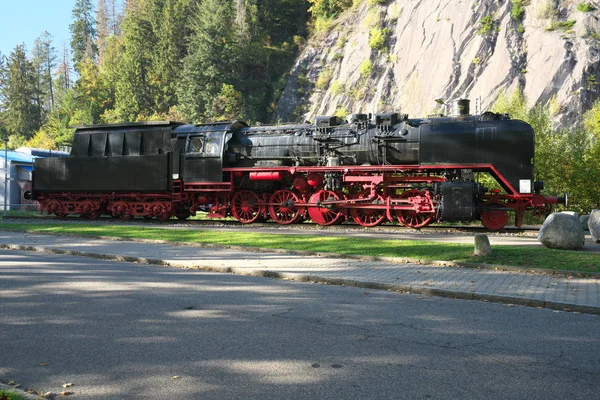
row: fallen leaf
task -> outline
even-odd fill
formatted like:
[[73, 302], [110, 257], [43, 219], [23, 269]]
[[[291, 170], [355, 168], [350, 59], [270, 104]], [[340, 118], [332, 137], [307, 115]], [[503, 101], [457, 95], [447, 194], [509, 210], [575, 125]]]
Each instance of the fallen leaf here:
[[55, 396], [53, 392], [47, 392], [43, 394], [42, 397], [47, 398], [53, 398]]
[[75, 393], [71, 391], [64, 391], [59, 393], [61, 396], [67, 396], [72, 395]]
[[74, 384], [72, 383], [66, 383], [61, 386], [64, 388], [68, 388], [74, 386]]
[[48, 366], [49, 364], [49, 362], [42, 362], [38, 365], [43, 366]]
[[16, 382], [14, 380], [10, 380], [8, 383], [8, 385], [14, 385]]
[[173, 376], [172, 379], [181, 379], [181, 377], [179, 376]]

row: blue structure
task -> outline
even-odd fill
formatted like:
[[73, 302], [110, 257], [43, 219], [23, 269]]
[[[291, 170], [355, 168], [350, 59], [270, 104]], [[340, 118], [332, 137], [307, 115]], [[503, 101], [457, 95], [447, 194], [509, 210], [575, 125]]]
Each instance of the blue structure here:
[[[14, 151], [9, 151], [6, 153], [7, 157], [8, 177], [9, 178], [7, 190], [7, 209], [21, 209], [29, 205], [33, 207], [37, 206], [37, 201], [27, 200], [23, 198], [23, 192], [31, 190], [31, 186], [33, 166], [35, 158], [42, 157], [66, 157], [70, 154], [66, 152], [22, 147]], [[0, 151], [0, 166], [2, 173], [0, 177], [0, 181], [4, 182], [4, 177], [5, 153], [2, 148]], [[4, 203], [4, 186], [0, 191], [0, 208]]]

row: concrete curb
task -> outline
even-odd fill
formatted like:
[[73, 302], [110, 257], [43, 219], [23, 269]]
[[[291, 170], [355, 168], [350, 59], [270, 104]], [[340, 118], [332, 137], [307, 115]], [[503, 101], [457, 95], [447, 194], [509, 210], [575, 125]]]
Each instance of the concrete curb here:
[[24, 230], [9, 230], [5, 232], [20, 232], [39, 235], [75, 237], [93, 239], [158, 244], [164, 244], [172, 246], [198, 247], [203, 248], [228, 249], [239, 251], [245, 251], [257, 253], [265, 252], [263, 253], [287, 254], [305, 256], [311, 256], [341, 258], [365, 261], [381, 261], [389, 263], [427, 265], [462, 268], [506, 271], [509, 272], [516, 272], [557, 275], [566, 276], [575, 276], [579, 278], [600, 278], [600, 273], [565, 270], [544, 269], [540, 268], [510, 266], [498, 264], [492, 264], [446, 261], [394, 257], [370, 256], [316, 252], [310, 251], [279, 249], [264, 248], [230, 245], [220, 245], [204, 243], [191, 243], [173, 242], [161, 240], [140, 239], [136, 239], [107, 236], [78, 235], [70, 234], [38, 232], [31, 232]]
[[291, 280], [301, 282], [310, 282], [341, 286], [346, 286], [413, 294], [469, 300], [477, 300], [489, 302], [502, 303], [566, 311], [600, 315], [600, 307], [586, 306], [563, 302], [552, 302], [505, 295], [493, 295], [485, 293], [457, 291], [452, 290], [432, 288], [420, 285], [403, 285], [335, 278], [323, 277], [316, 274], [301, 274], [285, 272], [286, 273], [268, 270], [247, 270], [239, 268], [203, 266], [199, 264], [190, 265], [185, 263], [148, 258], [68, 250], [52, 247], [31, 246], [8, 244], [0, 244], [0, 249], [40, 252], [50, 254], [70, 255], [123, 262], [135, 262], [143, 264], [164, 266], [187, 269], [193, 269], [223, 273]]

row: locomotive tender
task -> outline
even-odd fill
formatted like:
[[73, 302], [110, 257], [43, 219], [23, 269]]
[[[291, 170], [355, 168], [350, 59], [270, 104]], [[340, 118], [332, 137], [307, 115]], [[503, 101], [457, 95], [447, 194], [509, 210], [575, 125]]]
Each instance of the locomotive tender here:
[[[202, 210], [215, 219], [232, 215], [243, 224], [270, 219], [282, 225], [310, 219], [321, 226], [352, 220], [363, 226], [374, 226], [388, 221], [419, 229], [433, 221], [481, 221], [486, 228], [498, 231], [508, 222], [508, 211], [514, 211], [516, 226], [522, 225], [525, 210], [534, 209], [544, 212], [565, 199], [541, 196], [542, 182], [534, 182], [534, 131], [527, 123], [490, 112], [469, 116], [468, 100], [457, 100], [452, 115], [417, 119], [395, 113], [367, 115], [351, 114], [343, 124], [337, 117], [319, 116], [313, 124], [250, 127], [239, 121], [191, 125], [169, 122], [155, 122], [85, 126], [76, 128], [71, 155], [66, 158], [35, 159], [32, 197], [40, 202], [41, 211], [61, 217], [74, 214], [86, 218], [95, 218], [104, 214], [125, 219], [136, 217], [167, 219], [173, 216], [184, 219]], [[477, 173], [489, 173], [503, 190], [488, 190], [473, 179]]]

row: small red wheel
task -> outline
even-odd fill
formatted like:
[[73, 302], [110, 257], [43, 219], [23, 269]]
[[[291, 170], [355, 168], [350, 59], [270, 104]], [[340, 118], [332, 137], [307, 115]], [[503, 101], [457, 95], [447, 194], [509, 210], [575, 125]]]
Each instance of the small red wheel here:
[[[508, 215], [506, 211], [498, 210], [491, 210], [482, 212], [481, 217], [481, 221], [485, 228], [494, 231], [500, 230], [505, 226], [508, 221]], [[491, 207], [503, 207], [503, 205], [499, 203], [491, 203], [486, 206]]]
[[[371, 227], [379, 225], [384, 221], [385, 217], [385, 209], [353, 208], [350, 211], [352, 217], [355, 222], [359, 225], [367, 227]], [[357, 203], [360, 204], [381, 205], [385, 205], [385, 199], [381, 195], [377, 195], [376, 199], [369, 203]]]
[[333, 225], [342, 219], [343, 215], [340, 211], [335, 211], [333, 207], [329, 205], [325, 205], [321, 206], [321, 203], [328, 201], [335, 201], [340, 199], [338, 195], [335, 192], [327, 190], [320, 190], [312, 195], [309, 200], [309, 204], [316, 204], [317, 206], [308, 208], [308, 214], [311, 220], [316, 223], [323, 226]]
[[294, 223], [298, 221], [302, 214], [302, 209], [296, 205], [300, 202], [299, 197], [290, 190], [279, 190], [272, 195], [268, 203], [274, 203], [268, 207], [270, 217], [277, 223], [285, 225]]
[[[415, 210], [399, 210], [395, 212], [399, 222], [403, 225], [412, 228], [416, 229], [425, 226], [431, 222], [433, 218], [433, 216], [426, 214], [422, 214]], [[402, 199], [408, 199], [412, 197], [419, 196], [423, 196], [426, 194], [424, 192], [416, 190], [410, 190], [401, 194], [400, 197]]]
[[260, 199], [256, 193], [249, 191], [240, 191], [233, 196], [231, 207], [233, 216], [240, 222], [245, 224], [254, 222], [261, 216], [261, 206], [259, 205]]
[[46, 203], [45, 209], [48, 214], [53, 214], [57, 217], [60, 218], [64, 218], [66, 217], [66, 213], [60, 201], [55, 199], [52, 199]]
[[121, 219], [127, 220], [133, 218], [133, 216], [130, 212], [130, 208], [128, 203], [125, 201], [116, 201], [110, 205], [110, 209], [112, 213], [113, 217], [117, 217]]

